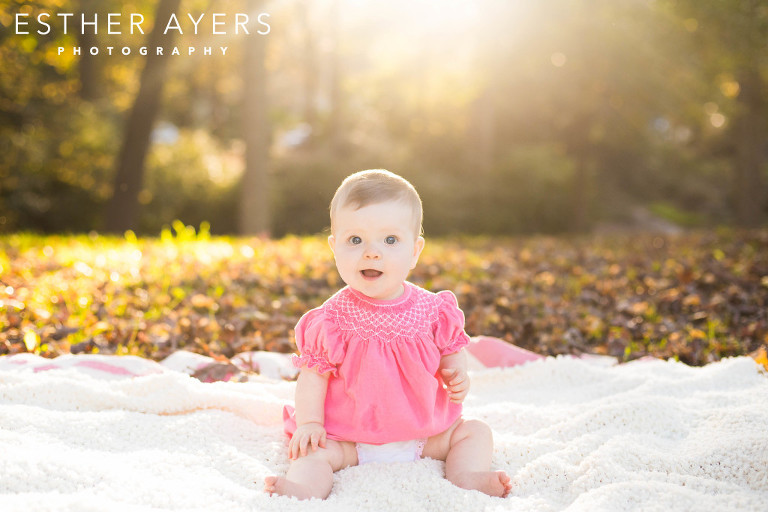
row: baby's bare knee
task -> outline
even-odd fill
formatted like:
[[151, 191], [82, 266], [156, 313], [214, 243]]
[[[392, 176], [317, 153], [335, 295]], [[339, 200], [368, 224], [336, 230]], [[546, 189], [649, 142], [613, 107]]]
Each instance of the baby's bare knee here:
[[296, 461], [310, 461], [325, 462], [331, 466], [335, 465], [340, 457], [339, 450], [336, 446], [327, 443], [326, 447], [319, 447], [315, 449], [309, 448], [305, 456], [300, 454]]
[[470, 437], [476, 439], [485, 439], [492, 440], [492, 432], [489, 426], [481, 420], [470, 419], [462, 422], [455, 430], [452, 437], [452, 444], [454, 444], [462, 439]]
[[357, 465], [357, 454], [355, 446], [355, 443], [340, 441], [328, 440], [326, 444], [325, 455], [334, 472], [347, 467]]
[[489, 437], [492, 435], [490, 426], [479, 420], [465, 420], [455, 431], [461, 435], [465, 435]]

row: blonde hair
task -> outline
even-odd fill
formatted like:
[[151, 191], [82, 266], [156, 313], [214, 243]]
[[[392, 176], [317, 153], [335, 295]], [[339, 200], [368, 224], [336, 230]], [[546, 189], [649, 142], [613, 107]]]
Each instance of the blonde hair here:
[[345, 178], [337, 190], [330, 204], [331, 231], [334, 232], [334, 220], [336, 212], [342, 207], [351, 206], [356, 210], [372, 204], [376, 204], [388, 201], [402, 201], [411, 207], [414, 219], [414, 232], [416, 236], [421, 236], [422, 232], [423, 212], [421, 200], [415, 188], [406, 180], [398, 175], [383, 169], [372, 169], [357, 172]]

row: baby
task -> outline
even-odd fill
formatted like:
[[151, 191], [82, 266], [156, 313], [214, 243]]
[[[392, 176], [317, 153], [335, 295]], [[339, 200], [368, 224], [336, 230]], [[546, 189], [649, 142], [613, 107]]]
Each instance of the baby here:
[[492, 496], [505, 497], [511, 490], [510, 477], [502, 471], [491, 471], [493, 440], [490, 428], [481, 421], [461, 418], [462, 404], [470, 388], [464, 348], [470, 340], [464, 330], [464, 317], [452, 292], [431, 293], [406, 281], [409, 271], [415, 267], [425, 242], [422, 236], [422, 205], [416, 190], [404, 179], [386, 170], [367, 170], [348, 176], [337, 190], [330, 207], [331, 233], [328, 239], [341, 278], [347, 285], [321, 306], [306, 313], [295, 326], [296, 341], [300, 354], [293, 361], [300, 370], [295, 393], [295, 409], [286, 406], [284, 414], [286, 432], [291, 436], [288, 448], [291, 462], [285, 477], [270, 476], [265, 479], [264, 492], [303, 498], [326, 498], [331, 491], [334, 471], [366, 462], [412, 461], [424, 457], [445, 461], [445, 478], [461, 488], [478, 490]]

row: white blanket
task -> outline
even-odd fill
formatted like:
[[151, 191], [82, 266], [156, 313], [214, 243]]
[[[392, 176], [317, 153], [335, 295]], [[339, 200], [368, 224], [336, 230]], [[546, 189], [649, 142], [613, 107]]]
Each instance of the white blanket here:
[[281, 419], [282, 405], [291, 401], [295, 383], [264, 378], [245, 383], [225, 382], [203, 383], [179, 371], [133, 357], [119, 360], [126, 372], [101, 371], [116, 359], [72, 356], [53, 368], [18, 358], [0, 358], [0, 511], [284, 511], [472, 511], [523, 510], [527, 511], [716, 510], [764, 511], [768, 509], [768, 379], [750, 358], [735, 358], [695, 369], [676, 362], [646, 361], [619, 366], [603, 361], [551, 358], [512, 368], [474, 371], [470, 396], [465, 403], [465, 416], [484, 419], [495, 432], [494, 466], [511, 474], [515, 488], [508, 499], [494, 498], [454, 487], [443, 478], [443, 463], [427, 459], [413, 463], [371, 464], [338, 471], [330, 498], [306, 502], [265, 495], [261, 489], [264, 476], [283, 473], [287, 467]]

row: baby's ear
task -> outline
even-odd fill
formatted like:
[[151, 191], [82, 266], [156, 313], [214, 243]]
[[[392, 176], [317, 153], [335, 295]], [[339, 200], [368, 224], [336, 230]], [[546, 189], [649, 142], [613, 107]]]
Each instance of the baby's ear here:
[[335, 237], [332, 235], [330, 235], [327, 240], [332, 252], [336, 253], [335, 252], [334, 250], [335, 244]]
[[424, 247], [425, 243], [425, 239], [420, 235], [416, 240], [414, 246], [414, 251], [411, 268], [412, 270], [416, 266], [419, 257]]

